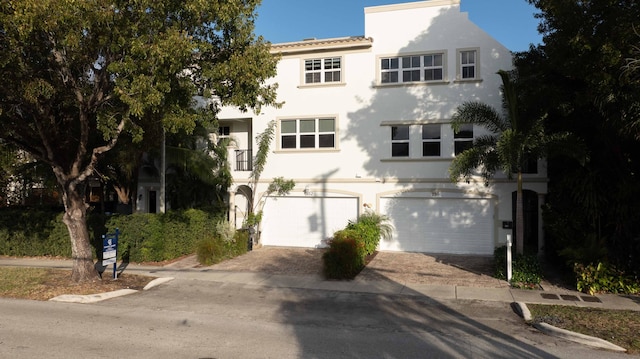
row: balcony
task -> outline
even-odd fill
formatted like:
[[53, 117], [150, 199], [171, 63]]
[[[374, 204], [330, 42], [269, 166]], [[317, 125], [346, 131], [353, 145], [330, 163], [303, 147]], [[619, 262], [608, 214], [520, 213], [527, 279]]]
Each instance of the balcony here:
[[253, 158], [251, 149], [244, 149], [242, 150], [235, 150], [235, 171], [253, 171]]

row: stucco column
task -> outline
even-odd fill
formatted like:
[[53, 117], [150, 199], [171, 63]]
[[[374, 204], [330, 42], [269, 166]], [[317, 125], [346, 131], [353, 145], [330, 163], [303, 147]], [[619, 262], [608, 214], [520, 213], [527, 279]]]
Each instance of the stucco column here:
[[237, 228], [236, 223], [236, 213], [235, 196], [236, 192], [234, 191], [229, 191], [229, 195], [228, 210], [229, 216], [228, 220], [230, 224], [231, 224], [233, 228]]
[[538, 210], [537, 208], [538, 216], [538, 256], [544, 256], [544, 249], [545, 245], [544, 232], [543, 227], [544, 229], [543, 216], [543, 207], [545, 203], [545, 198], [546, 194], [542, 193], [538, 193]]

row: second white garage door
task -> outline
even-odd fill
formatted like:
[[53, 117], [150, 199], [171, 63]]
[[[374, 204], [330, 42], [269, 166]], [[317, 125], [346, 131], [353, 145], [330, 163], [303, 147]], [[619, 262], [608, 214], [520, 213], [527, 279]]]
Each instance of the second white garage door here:
[[287, 196], [285, 197], [271, 197], [266, 201], [262, 223], [261, 241], [263, 245], [300, 247], [321, 247], [325, 246], [324, 240], [331, 237], [335, 231], [342, 229], [346, 226], [349, 220], [357, 219], [358, 199], [353, 197], [299, 197]]
[[493, 209], [490, 199], [433, 198], [380, 198], [381, 212], [389, 216], [394, 227], [393, 239], [389, 241], [382, 240], [380, 244], [380, 250], [437, 253], [491, 255], [494, 249], [493, 230], [494, 232]]

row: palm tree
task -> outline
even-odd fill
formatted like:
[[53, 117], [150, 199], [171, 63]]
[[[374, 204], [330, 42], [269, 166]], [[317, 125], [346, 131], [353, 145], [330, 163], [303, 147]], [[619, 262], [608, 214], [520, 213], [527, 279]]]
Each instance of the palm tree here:
[[516, 89], [517, 84], [508, 72], [502, 70], [498, 72], [502, 80], [502, 98], [503, 114], [488, 105], [480, 102], [466, 102], [459, 106], [452, 118], [452, 128], [457, 133], [463, 124], [472, 124], [484, 127], [489, 130], [490, 134], [476, 137], [472, 147], [455, 156], [450, 168], [450, 177], [453, 182], [464, 180], [468, 181], [480, 169], [480, 174], [487, 184], [496, 171], [501, 170], [511, 179], [516, 175], [517, 181], [516, 208], [516, 251], [521, 255], [524, 251], [524, 222], [522, 182], [522, 174], [527, 162], [546, 157], [551, 149], [566, 149], [565, 154], [570, 154], [574, 157], [583, 156], [584, 151], [579, 142], [568, 133], [547, 134], [544, 128], [545, 116], [521, 116], [517, 101], [518, 93]]

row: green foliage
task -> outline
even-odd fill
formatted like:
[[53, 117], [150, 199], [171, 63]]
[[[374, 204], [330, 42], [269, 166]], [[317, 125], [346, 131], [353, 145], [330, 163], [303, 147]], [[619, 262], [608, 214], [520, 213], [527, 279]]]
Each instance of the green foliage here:
[[599, 293], [640, 294], [640, 277], [631, 275], [605, 262], [598, 262], [597, 266], [594, 264], [584, 265], [576, 263], [574, 266], [574, 271], [576, 275], [577, 283], [577, 290], [593, 295]]
[[208, 236], [197, 243], [197, 248], [196, 250], [198, 261], [201, 265], [209, 266], [227, 259], [238, 256], [247, 252], [249, 236], [247, 231], [234, 231], [232, 237], [228, 237], [229, 233], [228, 229], [222, 227], [224, 226], [229, 227], [227, 223], [220, 221], [216, 228], [222, 231]]
[[228, 138], [216, 145], [209, 139], [210, 131], [198, 122], [192, 133], [181, 131], [175, 134], [166, 135], [167, 197], [172, 209], [207, 208], [221, 209], [225, 207], [224, 199], [232, 180], [227, 159], [227, 150]]
[[[268, 43], [254, 34], [255, 12], [260, 0], [203, 1], [199, 0], [108, 1], [40, 0], [0, 1], [1, 42], [0, 51], [0, 124], [0, 139], [30, 154], [53, 169], [68, 211], [84, 207], [83, 186], [88, 176], [92, 176], [103, 154], [114, 149], [121, 134], [127, 130], [133, 143], [141, 143], [145, 136], [153, 137], [162, 132], [193, 131], [197, 122], [210, 123], [219, 106], [232, 105], [244, 110], [253, 109], [257, 111], [264, 105], [276, 105], [276, 85], [267, 84], [267, 80], [275, 75], [278, 58], [271, 55]], [[136, 250], [155, 259], [158, 252], [173, 253], [173, 244], [159, 241], [148, 242]], [[74, 255], [85, 257], [90, 250], [90, 238], [82, 234], [72, 237]], [[165, 224], [150, 220], [150, 235], [155, 236]], [[77, 261], [88, 270], [74, 270], [74, 274], [91, 275], [87, 262]], [[121, 198], [128, 198], [127, 184], [120, 182]], [[194, 97], [203, 96], [205, 107], [197, 109]], [[84, 218], [80, 218], [75, 225], [84, 225]], [[91, 279], [74, 276], [74, 280]], [[215, 98], [215, 104], [206, 101]]]
[[[212, 214], [199, 210], [173, 211], [165, 214], [143, 214], [104, 216], [99, 214], [90, 214], [88, 219], [95, 258], [99, 258], [102, 250], [102, 234], [113, 233], [117, 227], [120, 232], [118, 254], [118, 259], [128, 262], [160, 261], [174, 259], [194, 252], [196, 242], [216, 232], [217, 218]], [[43, 209], [22, 208], [18, 209], [2, 209], [0, 219], [0, 254], [16, 256], [55, 256], [71, 258], [68, 230], [61, 220], [62, 214], [60, 210], [49, 211]]]
[[358, 234], [357, 239], [363, 242], [366, 255], [370, 255], [375, 252], [379, 244], [381, 237], [385, 239], [390, 239], [391, 237], [393, 228], [388, 222], [388, 216], [378, 214], [372, 211], [366, 211], [354, 222], [350, 220], [346, 228], [354, 231]]
[[[488, 129], [492, 134], [476, 137], [472, 147], [455, 156], [450, 166], [450, 179], [455, 182], [462, 180], [470, 181], [478, 169], [486, 184], [499, 169], [510, 178], [517, 174], [516, 231], [516, 238], [524, 238], [524, 227], [522, 197], [523, 180], [522, 173], [528, 161], [546, 157], [555, 148], [569, 148], [582, 149], [580, 142], [567, 132], [550, 134], [545, 129], [546, 116], [528, 113], [521, 109], [519, 103], [521, 86], [516, 72], [510, 73], [502, 70], [497, 72], [502, 80], [502, 92], [503, 110], [501, 114], [489, 105], [477, 102], [466, 102], [458, 106], [452, 118], [452, 127], [456, 132], [464, 124], [474, 124]], [[524, 241], [517, 241], [517, 253], [524, 253]], [[580, 151], [566, 152], [560, 152], [566, 156]]]
[[356, 230], [350, 229], [345, 229], [334, 233], [334, 237], [329, 242], [329, 248], [323, 255], [323, 273], [327, 279], [352, 279], [365, 267], [365, 250], [363, 241], [360, 239], [360, 235]]
[[[510, 284], [515, 288], [533, 289], [538, 287], [542, 279], [542, 269], [537, 256], [529, 254], [517, 254], [512, 257], [512, 277]], [[507, 261], [506, 246], [495, 248], [494, 255], [494, 269], [495, 277], [503, 280], [507, 280], [507, 269], [506, 271]]]
[[140, 213], [129, 215], [116, 215], [108, 218], [106, 225], [107, 231], [111, 233], [117, 228], [120, 230], [119, 247], [120, 245], [119, 256], [128, 261], [135, 262], [162, 261], [176, 258], [192, 253], [196, 250], [196, 243], [205, 238], [211, 233], [215, 233], [215, 227], [216, 219], [214, 215], [200, 210], [190, 209], [183, 211], [174, 211], [163, 214], [144, 214]]
[[276, 193], [279, 196], [283, 196], [289, 193], [295, 186], [295, 182], [292, 180], [286, 180], [282, 177], [275, 177], [269, 185], [266, 192], [269, 195]]
[[69, 237], [66, 227], [62, 222], [62, 214], [60, 209], [54, 209], [50, 210], [38, 208], [5, 208], [0, 210], [0, 254], [12, 256], [48, 256], [71, 257]]
[[367, 255], [372, 255], [377, 249], [381, 237], [385, 239], [391, 238], [393, 228], [388, 222], [388, 217], [368, 210], [359, 217], [357, 221], [349, 221], [345, 229], [335, 232], [333, 237], [329, 242], [329, 250], [323, 255], [324, 271], [326, 277], [332, 279], [352, 279], [364, 268]]
[[[516, 55], [515, 61], [522, 84], [520, 102], [527, 112], [546, 117], [546, 129], [551, 132], [570, 132], [581, 138], [589, 155], [589, 161], [579, 165], [558, 159], [548, 162], [549, 190], [546, 202], [551, 212], [545, 218], [546, 254], [562, 255], [565, 261], [575, 258], [590, 258], [579, 263], [595, 263], [606, 260], [640, 272], [640, 222], [636, 219], [640, 209], [640, 182], [638, 175], [640, 168], [640, 153], [638, 144], [640, 124], [640, 80], [638, 68], [628, 67], [639, 60], [637, 20], [640, 16], [640, 7], [636, 0], [563, 1], [549, 0], [528, 0], [538, 8], [545, 45], [532, 47], [527, 51]], [[581, 250], [582, 242], [588, 250]]]

